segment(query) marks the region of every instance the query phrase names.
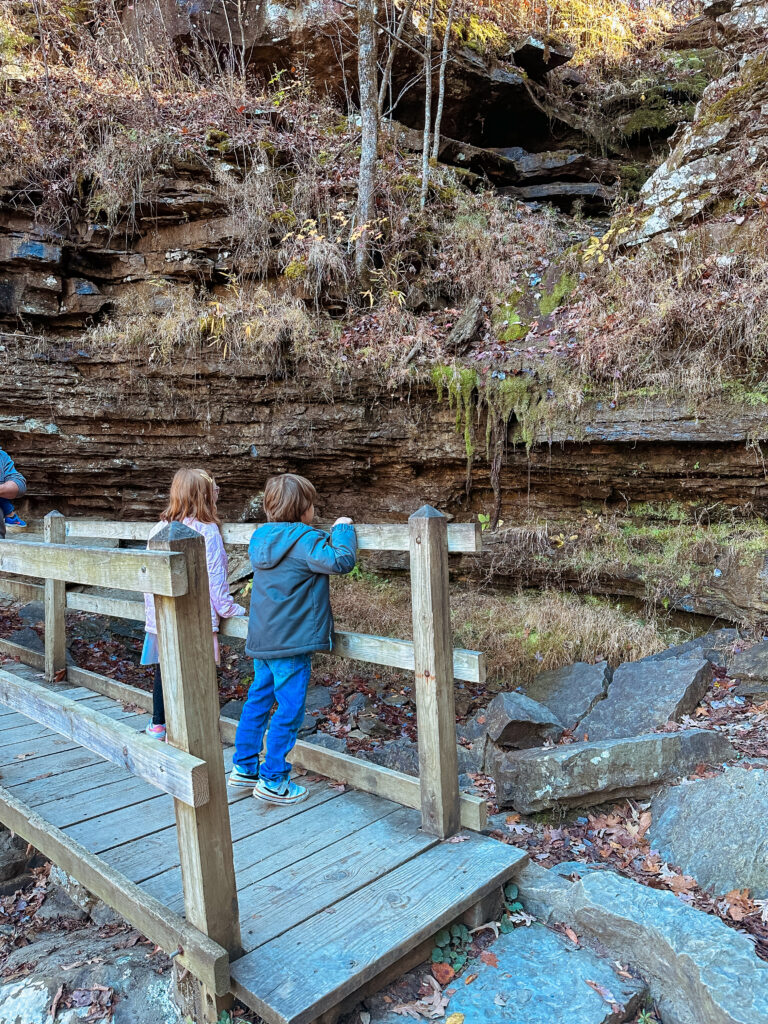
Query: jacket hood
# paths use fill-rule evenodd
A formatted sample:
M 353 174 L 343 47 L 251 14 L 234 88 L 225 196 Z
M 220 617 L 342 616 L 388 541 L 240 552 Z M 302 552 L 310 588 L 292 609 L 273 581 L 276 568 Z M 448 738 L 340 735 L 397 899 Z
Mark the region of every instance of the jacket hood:
M 263 569 L 272 569 L 281 562 L 301 538 L 314 531 L 313 527 L 300 523 L 282 523 L 269 523 L 259 526 L 252 536 L 249 546 L 249 557 L 254 568 Z

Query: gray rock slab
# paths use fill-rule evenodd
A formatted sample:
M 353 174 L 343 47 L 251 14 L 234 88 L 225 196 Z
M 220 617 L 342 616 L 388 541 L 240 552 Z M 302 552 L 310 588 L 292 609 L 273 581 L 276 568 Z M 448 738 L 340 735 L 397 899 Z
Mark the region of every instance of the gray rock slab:
M 596 703 L 605 696 L 613 673 L 605 661 L 595 664 L 579 662 L 563 668 L 541 673 L 533 679 L 526 689 L 527 696 L 550 709 L 561 723 L 570 730 L 593 709 Z
M 505 752 L 491 765 L 499 807 L 511 807 L 523 813 L 530 813 L 556 805 L 599 803 L 685 774 L 700 763 L 719 764 L 733 757 L 733 751 L 727 739 L 720 733 L 700 728 L 672 733 L 662 733 L 617 739 L 584 742 L 517 752 Z
M 750 648 L 734 656 L 729 665 L 729 677 L 739 679 L 735 692 L 739 695 L 748 696 L 755 696 L 768 695 L 768 640 L 763 640 Z
M 10 832 L 5 826 L 0 826 L 0 882 L 9 882 L 24 873 L 31 858 L 28 851 L 29 845 L 22 837 Z
M 662 726 L 669 721 L 677 721 L 684 715 L 692 712 L 705 694 L 712 679 L 712 664 L 706 659 L 671 658 L 658 661 L 645 660 L 621 665 L 615 672 L 605 699 L 598 702 L 594 708 L 578 725 L 579 734 L 585 733 L 590 740 L 595 740 L 642 735 Z
M 757 959 L 751 939 L 724 924 L 720 919 L 687 905 L 670 892 L 650 888 L 609 871 L 594 871 L 572 885 L 564 905 L 557 908 L 551 917 L 569 924 L 580 937 L 589 937 L 622 963 L 631 965 L 650 984 L 653 997 L 657 1001 L 664 1024 L 768 1024 L 768 963 Z
M 116 948 L 116 939 L 98 937 L 91 927 L 64 934 L 59 931 L 48 931 L 38 941 L 11 952 L 4 966 L 9 974 L 26 964 L 32 969 L 22 977 L 0 983 L 0 1024 L 52 1024 L 49 1009 L 61 984 L 70 992 L 102 985 L 113 990 L 115 997 L 112 1024 L 182 1024 L 183 1016 L 173 1001 L 171 986 L 172 973 L 167 960 L 159 955 L 148 959 L 146 947 Z M 81 1024 L 86 1019 L 88 1008 L 59 1008 L 55 1024 Z M 158 974 L 158 967 L 164 967 L 164 973 Z
M 48 894 L 43 903 L 34 915 L 37 922 L 58 922 L 62 920 L 74 922 L 84 922 L 89 915 L 71 899 L 64 889 L 58 886 L 51 886 Z
M 37 632 L 31 626 L 27 626 L 21 629 L 16 630 L 11 634 L 9 639 L 14 643 L 20 645 L 38 653 L 44 653 L 44 645 Z
M 488 706 L 485 712 L 485 726 L 488 737 L 500 747 L 526 748 L 539 746 L 547 739 L 557 740 L 562 734 L 563 726 L 555 714 L 548 708 L 527 696 L 514 691 L 499 693 Z
M 648 990 L 643 981 L 621 978 L 607 961 L 540 924 L 532 924 L 501 936 L 489 948 L 499 961 L 497 967 L 480 962 L 471 964 L 471 973 L 477 975 L 471 985 L 462 984 L 460 978 L 446 1010 L 446 1018 L 455 1013 L 463 1013 L 466 1022 L 485 1022 L 498 1024 L 616 1024 L 631 1019 Z M 588 982 L 596 983 L 611 993 L 620 1009 L 616 1012 Z
M 418 744 L 405 738 L 399 738 L 381 744 L 372 750 L 361 750 L 357 756 L 379 765 L 414 776 L 419 776 Z M 477 753 L 457 744 L 458 769 L 459 773 L 475 772 L 479 770 Z
M 713 631 L 679 645 L 672 646 L 663 651 L 641 660 L 645 662 L 665 661 L 673 658 L 690 657 L 701 658 L 709 661 L 713 664 L 722 666 L 726 665 L 726 656 L 724 648 L 739 638 L 738 629 L 727 628 Z
M 721 775 L 663 789 L 652 801 L 652 825 L 649 833 L 652 846 L 665 860 L 678 866 L 707 889 L 719 895 L 737 888 L 748 887 L 753 898 L 768 899 L 768 771 L 731 767 Z

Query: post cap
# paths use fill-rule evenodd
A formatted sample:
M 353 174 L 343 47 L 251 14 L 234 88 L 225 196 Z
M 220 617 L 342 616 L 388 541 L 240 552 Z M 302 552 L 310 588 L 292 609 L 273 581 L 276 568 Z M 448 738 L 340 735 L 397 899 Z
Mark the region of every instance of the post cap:
M 193 539 L 202 539 L 201 535 L 184 524 L 176 520 L 165 525 L 155 534 L 151 537 L 149 542 L 150 546 Z
M 424 518 L 446 518 L 444 514 L 429 504 L 425 504 L 410 516 L 409 520 Z

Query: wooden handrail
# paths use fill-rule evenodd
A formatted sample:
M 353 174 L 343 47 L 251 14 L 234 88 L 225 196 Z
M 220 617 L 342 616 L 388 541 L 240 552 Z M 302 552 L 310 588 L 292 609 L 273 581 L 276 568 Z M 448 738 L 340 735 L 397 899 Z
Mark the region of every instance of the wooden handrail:
M 67 520 L 67 536 L 74 538 L 89 538 L 146 541 L 154 524 L 135 521 L 126 522 L 80 519 Z M 408 524 L 354 524 L 359 550 L 398 551 L 407 552 L 409 548 Z M 478 553 L 481 549 L 481 529 L 478 523 L 450 523 L 448 527 L 448 550 L 452 553 Z M 223 523 L 222 535 L 226 544 L 234 546 L 248 544 L 258 523 Z
M 0 669 L 0 702 L 129 771 L 191 807 L 203 806 L 209 799 L 208 767 L 204 761 L 169 745 L 161 744 L 130 727 L 47 688 Z
M 179 596 L 185 594 L 188 586 L 186 565 L 182 555 L 157 552 L 81 547 L 75 547 L 68 544 L 5 540 L 0 545 L 0 571 L 39 578 L 167 596 Z

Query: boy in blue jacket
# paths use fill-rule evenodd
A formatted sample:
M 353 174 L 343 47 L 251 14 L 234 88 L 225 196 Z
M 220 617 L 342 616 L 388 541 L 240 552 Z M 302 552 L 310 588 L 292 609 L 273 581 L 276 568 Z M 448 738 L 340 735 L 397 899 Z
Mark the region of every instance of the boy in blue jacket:
M 24 494 L 26 490 L 26 482 L 21 473 L 17 470 L 11 457 L 4 451 L 0 449 L 0 514 L 6 527 L 25 527 L 26 523 L 16 513 L 13 504 L 13 499 Z
M 293 804 L 305 798 L 308 790 L 290 780 L 291 766 L 285 758 L 294 745 L 303 720 L 313 652 L 331 650 L 333 625 L 329 589 L 329 575 L 349 573 L 356 563 L 357 542 L 351 518 L 339 518 L 334 524 L 330 535 L 312 526 L 316 488 L 302 476 L 286 474 L 269 479 L 264 492 L 264 507 L 268 522 L 256 529 L 250 541 L 249 556 L 254 572 L 245 654 L 254 658 L 254 678 L 237 728 L 230 786 L 253 787 L 253 797 L 272 804 Z M 271 708 L 276 700 L 277 706 L 269 725 L 265 761 L 260 765 L 260 755 Z

